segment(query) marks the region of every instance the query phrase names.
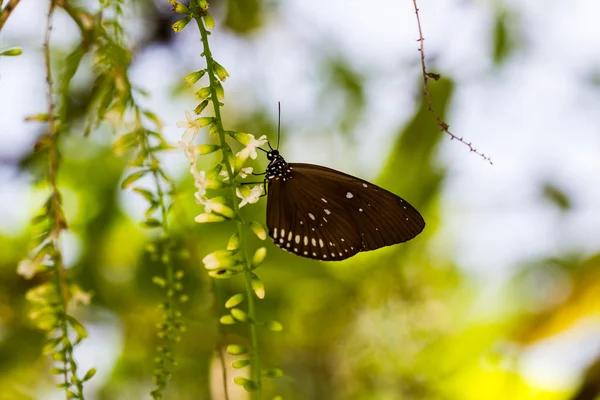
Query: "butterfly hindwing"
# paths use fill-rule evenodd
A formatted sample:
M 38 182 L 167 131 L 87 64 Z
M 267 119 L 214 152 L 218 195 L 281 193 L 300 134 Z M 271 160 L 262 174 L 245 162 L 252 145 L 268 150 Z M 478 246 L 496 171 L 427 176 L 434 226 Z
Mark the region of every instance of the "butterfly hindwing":
M 267 223 L 270 235 L 279 247 L 305 257 L 333 261 L 347 258 L 361 251 L 367 251 L 409 240 L 421 232 L 425 224 L 419 213 L 405 201 L 392 193 L 363 180 L 328 168 L 309 164 L 287 164 L 274 170 L 278 173 L 268 175 L 269 183 L 267 211 Z

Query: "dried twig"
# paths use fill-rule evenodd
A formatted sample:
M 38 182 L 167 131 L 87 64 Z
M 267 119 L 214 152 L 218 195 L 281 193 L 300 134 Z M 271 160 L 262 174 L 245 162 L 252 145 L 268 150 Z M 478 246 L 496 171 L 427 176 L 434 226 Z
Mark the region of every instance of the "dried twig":
M 467 146 L 470 150 L 472 152 L 478 155 L 491 164 L 493 164 L 491 159 L 483 153 L 478 151 L 472 144 L 472 142 L 468 142 L 462 137 L 457 136 L 449 131 L 449 125 L 442 120 L 436 113 L 433 108 L 428 86 L 430 78 L 434 80 L 439 80 L 441 75 L 433 73 L 427 71 L 425 60 L 424 45 L 424 39 L 420 22 L 419 11 L 417 0 L 413 0 L 419 33 L 419 37 L 418 41 L 420 44 L 419 51 L 421 55 L 421 59 L 424 93 L 428 106 L 428 110 L 433 116 L 442 131 L 450 136 L 451 140 L 455 139 Z
M 1 30 L 9 16 L 16 7 L 20 0 L 9 0 L 5 7 L 1 10 L 0 15 L 0 30 Z

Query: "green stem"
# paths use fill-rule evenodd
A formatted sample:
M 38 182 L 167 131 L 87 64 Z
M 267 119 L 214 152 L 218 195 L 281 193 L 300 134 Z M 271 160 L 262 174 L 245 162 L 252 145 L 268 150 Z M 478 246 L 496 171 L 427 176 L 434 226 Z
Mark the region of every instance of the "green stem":
M 240 239 L 240 248 L 244 249 L 243 228 L 243 224 L 239 216 L 239 207 L 236 198 L 236 188 L 240 186 L 236 182 L 233 169 L 230 162 L 228 153 L 230 150 L 225 138 L 225 131 L 222 124 L 219 99 L 216 92 L 217 80 L 214 71 L 214 62 L 208 42 L 208 34 L 200 15 L 198 6 L 195 1 L 191 1 L 192 11 L 199 28 L 203 45 L 204 55 L 207 65 L 207 73 L 210 84 L 210 95 L 214 110 L 215 117 L 215 121 L 223 154 L 223 160 L 229 179 L 234 212 L 238 217 L 236 220 L 237 231 Z M 249 267 L 248 258 L 244 251 L 242 253 L 242 259 L 246 292 L 248 303 L 248 308 L 250 331 L 252 346 L 251 358 L 252 378 L 257 386 L 257 398 L 261 400 L 262 396 L 261 368 L 258 350 L 258 339 L 255 312 L 254 294 L 251 283 L 251 272 Z
M 158 170 L 152 166 L 158 164 L 158 160 L 155 155 L 151 150 L 147 135 L 145 135 L 142 141 L 142 148 L 148 155 L 149 163 L 152 169 L 152 174 L 156 188 L 161 218 L 161 227 L 160 260 L 164 267 L 167 280 L 167 297 L 165 310 L 168 329 L 165 336 L 166 347 L 165 358 L 166 365 L 161 368 L 164 372 L 169 372 L 173 366 L 172 359 L 175 347 L 176 337 L 177 333 L 175 324 L 176 320 L 176 312 L 173 297 L 175 294 L 175 274 L 170 252 L 169 233 L 169 226 L 167 216 L 167 208 L 165 202 L 165 194 L 161 185 L 161 180 Z M 163 382 L 158 382 L 156 392 L 162 392 L 166 387 L 167 376 L 165 374 Z M 141 115 L 140 110 L 136 105 L 135 109 L 137 121 L 141 121 Z
M 60 194 L 57 182 L 57 174 L 59 159 L 58 148 L 58 136 L 59 130 L 55 122 L 55 105 L 53 97 L 53 82 L 51 65 L 50 38 L 52 27 L 52 18 L 56 4 L 52 0 L 49 6 L 44 43 L 44 60 L 46 68 L 47 101 L 48 105 L 48 128 L 49 134 L 48 163 L 48 179 L 51 190 L 49 212 L 53 221 L 53 226 L 50 236 L 54 252 L 53 259 L 55 278 L 55 284 L 59 301 L 60 310 L 58 311 L 59 327 L 62 338 L 67 342 L 63 344 L 65 351 L 63 365 L 63 383 L 70 383 L 69 371 L 74 378 L 77 372 L 75 363 L 73 359 L 73 345 L 69 339 L 67 318 L 68 308 L 68 293 L 66 273 L 60 250 L 60 233 L 66 226 L 61 206 Z M 83 400 L 83 387 L 80 381 L 76 378 L 77 395 Z M 70 398 L 67 386 L 65 390 L 66 400 Z

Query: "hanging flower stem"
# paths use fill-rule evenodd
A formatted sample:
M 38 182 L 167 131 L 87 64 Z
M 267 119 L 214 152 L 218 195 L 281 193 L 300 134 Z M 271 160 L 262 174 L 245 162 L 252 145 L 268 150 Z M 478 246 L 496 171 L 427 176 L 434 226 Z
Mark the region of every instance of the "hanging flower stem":
M 229 155 L 230 149 L 225 139 L 226 134 L 222 124 L 219 99 L 217 93 L 216 88 L 218 84 L 215 72 L 214 61 L 210 49 L 208 41 L 208 33 L 201 16 L 200 9 L 196 1 L 191 1 L 192 10 L 199 29 L 203 45 L 204 55 L 207 65 L 207 73 L 210 85 L 210 98 L 213 105 L 215 117 L 215 121 L 223 155 L 224 164 L 229 180 L 232 199 L 236 199 L 236 190 L 239 186 L 235 179 L 233 168 L 230 162 Z M 244 251 L 242 259 L 249 318 L 250 332 L 252 347 L 251 358 L 252 378 L 256 385 L 257 393 L 257 397 L 261 399 L 261 366 L 258 351 L 258 338 L 255 311 L 254 293 L 252 287 L 251 279 L 252 279 L 247 255 Z M 243 232 L 243 224 L 239 216 L 239 206 L 235 200 L 232 205 L 234 212 L 238 218 L 236 219 L 237 231 L 240 242 L 240 248 L 244 249 Z
M 77 365 L 73 357 L 73 349 L 75 344 L 86 336 L 85 330 L 74 318 L 68 315 L 68 307 L 70 295 L 70 291 L 60 246 L 60 234 L 67 226 L 62 206 L 61 196 L 57 182 L 57 175 L 59 162 L 58 139 L 60 129 L 57 123 L 56 110 L 53 93 L 53 81 L 51 65 L 50 39 L 52 28 L 52 19 L 56 4 L 51 0 L 49 7 L 44 43 L 44 59 L 46 70 L 47 100 L 48 107 L 46 118 L 48 122 L 48 135 L 45 144 L 48 155 L 48 181 L 51 192 L 45 207 L 45 215 L 48 219 L 50 228 L 44 242 L 45 253 L 51 261 L 48 268 L 54 272 L 54 295 L 48 297 L 47 303 L 53 311 L 54 315 L 54 322 L 46 328 L 48 332 L 48 342 L 54 350 L 53 359 L 62 365 L 60 368 L 53 368 L 53 373 L 62 375 L 64 381 L 58 386 L 64 388 L 67 399 L 73 398 L 84 399 L 83 392 L 83 382 L 92 377 L 95 371 L 91 372 L 82 380 L 77 377 Z M 69 324 L 79 336 L 74 343 L 69 336 Z

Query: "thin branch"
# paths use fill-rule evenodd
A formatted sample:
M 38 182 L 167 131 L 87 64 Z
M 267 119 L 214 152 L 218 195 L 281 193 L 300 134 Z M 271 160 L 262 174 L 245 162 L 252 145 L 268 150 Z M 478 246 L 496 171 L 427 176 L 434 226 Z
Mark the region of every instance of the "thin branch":
M 419 9 L 417 4 L 417 0 L 413 0 L 414 7 L 419 31 L 419 39 L 417 40 L 420 44 L 419 50 L 421 57 L 422 74 L 423 78 L 424 95 L 428 106 L 428 110 L 434 118 L 442 131 L 450 136 L 451 140 L 455 139 L 467 146 L 470 150 L 472 152 L 478 155 L 493 165 L 493 163 L 489 156 L 487 156 L 483 153 L 478 151 L 472 144 L 472 142 L 468 142 L 462 137 L 457 136 L 449 131 L 449 125 L 442 120 L 434 110 L 430 96 L 429 89 L 429 78 L 436 80 L 440 80 L 440 75 L 433 73 L 427 71 L 425 60 L 424 45 L 424 39 L 421 26 L 419 14 Z
M 0 30 L 2 29 L 5 23 L 20 1 L 21 0 L 9 0 L 9 1 L 6 5 L 1 11 L 0 16 Z
M 44 58 L 46 70 L 46 75 L 48 115 L 49 144 L 48 165 L 48 179 L 51 190 L 50 205 L 50 209 L 51 217 L 54 221 L 53 228 L 50 234 L 50 239 L 55 250 L 55 277 L 63 314 L 67 315 L 68 296 L 68 292 L 60 248 L 60 233 L 67 226 L 62 212 L 60 194 L 57 183 L 58 156 L 57 141 L 57 135 L 58 131 L 55 119 L 55 105 L 53 95 L 53 83 L 51 63 L 50 40 L 52 28 L 52 19 L 55 8 L 55 2 L 51 0 L 48 11 L 44 42 Z M 68 370 L 69 372 L 68 363 L 69 357 L 65 357 L 63 364 L 64 369 L 63 378 L 65 383 L 69 382 Z M 68 338 L 68 329 L 64 317 L 61 321 L 62 336 Z

